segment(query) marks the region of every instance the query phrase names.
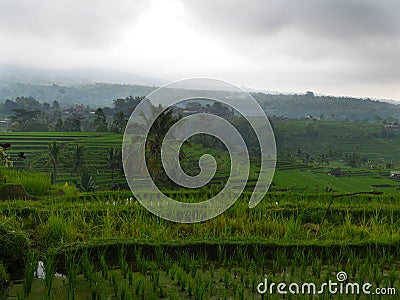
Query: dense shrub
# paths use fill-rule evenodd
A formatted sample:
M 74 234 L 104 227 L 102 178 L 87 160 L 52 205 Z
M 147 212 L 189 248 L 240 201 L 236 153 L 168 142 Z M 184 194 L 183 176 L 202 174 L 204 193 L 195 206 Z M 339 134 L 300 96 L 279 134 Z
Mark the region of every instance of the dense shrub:
M 30 199 L 32 198 L 26 191 L 22 185 L 18 184 L 6 184 L 2 186 L 0 186 L 0 200 L 19 199 Z
M 4 167 L 12 166 L 12 162 L 9 155 L 4 148 L 0 147 L 0 166 L 6 166 Z
M 9 276 L 4 265 L 3 265 L 1 261 L 0 262 L 0 298 L 4 297 L 9 286 Z
M 0 260 L 3 261 L 9 271 L 12 272 L 24 268 L 26 259 L 28 255 L 29 251 L 29 241 L 25 234 L 12 230 L 0 225 Z
M 71 223 L 67 220 L 66 220 L 59 216 L 51 215 L 47 221 L 42 227 L 40 232 L 41 232 L 42 243 L 43 242 L 45 246 L 54 246 L 73 241 L 76 234 L 76 231 Z

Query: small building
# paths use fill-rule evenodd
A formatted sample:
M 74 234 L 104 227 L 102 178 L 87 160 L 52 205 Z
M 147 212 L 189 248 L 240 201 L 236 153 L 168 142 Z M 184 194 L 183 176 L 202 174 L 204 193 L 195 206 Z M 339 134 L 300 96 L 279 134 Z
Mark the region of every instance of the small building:
M 332 169 L 334 170 L 330 170 L 328 173 L 328 175 L 337 177 L 341 177 L 345 175 L 344 174 L 340 169 Z
M 390 124 L 392 125 L 385 125 L 384 128 L 389 131 L 400 131 L 400 125 L 394 124 Z
M 395 178 L 400 177 L 400 171 L 390 171 L 390 176 L 388 177 Z

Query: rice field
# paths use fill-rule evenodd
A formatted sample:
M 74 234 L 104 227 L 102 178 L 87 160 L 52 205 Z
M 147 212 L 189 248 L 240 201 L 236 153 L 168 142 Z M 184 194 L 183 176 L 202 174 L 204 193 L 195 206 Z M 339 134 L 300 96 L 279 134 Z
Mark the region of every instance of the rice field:
M 7 201 L 0 204 L 1 217 L 0 224 L 28 234 L 35 254 L 26 263 L 26 271 L 35 272 L 28 266 L 36 265 L 39 260 L 43 261 L 49 272 L 62 274 L 66 277 L 36 278 L 28 273 L 14 283 L 9 293 L 12 297 L 31 299 L 43 299 L 43 294 L 48 299 L 170 299 L 261 299 L 265 298 L 280 299 L 280 295 L 261 295 L 256 287 L 267 278 L 269 283 L 314 282 L 318 285 L 336 278 L 338 272 L 346 272 L 351 282 L 367 282 L 379 288 L 399 288 L 400 263 L 400 231 L 399 220 L 400 204 L 397 197 L 390 195 L 365 195 L 337 198 L 329 210 L 326 220 L 320 228 L 320 223 L 332 195 L 288 192 L 268 194 L 259 206 L 250 210 L 247 205 L 249 193 L 244 193 L 234 206 L 217 218 L 198 224 L 179 224 L 159 219 L 146 210 L 127 192 L 82 193 L 77 197 L 51 197 L 37 201 Z M 207 195 L 185 194 L 170 190 L 169 195 L 181 201 L 195 201 Z M 365 299 L 365 295 L 337 295 L 333 299 Z M 294 299 L 308 299 L 310 295 L 298 295 Z M 332 299 L 327 292 L 319 297 Z
M 300 148 L 316 156 L 340 145 L 344 153 L 359 151 L 367 155 L 378 167 L 350 168 L 339 160 L 329 162 L 304 164 L 283 159 L 284 155 L 279 155 L 273 185 L 260 204 L 252 209 L 247 208 L 258 167 L 253 165 L 248 186 L 233 206 L 216 218 L 196 224 L 180 224 L 163 220 L 147 211 L 129 191 L 111 191 L 111 172 L 107 168 L 107 148 L 121 145 L 122 135 L 108 133 L 1 133 L 1 142 L 6 141 L 12 144 L 11 152 L 15 169 L 0 169 L 0 178 L 6 178 L 8 183 L 21 184 L 35 200 L 12 200 L 0 201 L 0 237 L 1 241 L 0 252 L 4 265 L 11 277 L 11 286 L 6 292 L 6 299 L 286 299 L 397 299 L 400 286 L 400 203 L 398 178 L 389 178 L 390 169 L 383 166 L 390 160 L 395 170 L 400 164 L 399 137 L 380 138 L 381 127 L 375 124 L 341 123 L 336 131 L 328 122 L 320 122 L 318 138 L 305 137 L 307 120 L 276 121 L 277 131 L 283 137 L 279 148 L 294 153 Z M 78 192 L 74 185 L 77 176 L 68 164 L 61 164 L 58 170 L 57 184 L 52 185 L 50 176 L 51 166 L 43 164 L 43 154 L 54 139 L 67 148 L 78 144 L 83 145 L 88 153 L 84 169 L 95 176 L 98 187 L 95 192 Z M 277 289 L 278 284 L 305 283 L 313 282 L 318 288 L 330 280 L 339 283 L 370 283 L 372 295 L 360 294 L 330 293 L 325 289 L 321 294 L 306 293 L 279 295 Z M 228 159 L 223 152 L 215 150 L 213 154 L 222 163 L 213 182 L 214 186 L 192 190 L 176 189 L 163 189 L 165 194 L 180 202 L 196 202 L 205 201 L 217 193 L 229 166 Z M 199 157 L 204 149 L 195 145 L 186 153 L 192 157 Z M 344 176 L 331 176 L 328 171 L 339 166 Z M 361 191 L 378 193 L 373 194 L 337 196 Z M 22 150 L 26 153 L 27 160 L 18 159 L 17 154 Z M 124 183 L 124 176 L 117 176 L 115 183 Z M 38 265 L 47 274 L 38 277 Z M 347 280 L 340 281 L 341 272 L 345 272 Z M 376 294 L 379 289 L 385 292 L 385 296 Z
M 56 182 L 63 183 L 67 182 L 73 184 L 78 180 L 72 166 L 69 164 L 72 146 L 79 144 L 84 146 L 84 165 L 83 170 L 85 170 L 95 177 L 97 185 L 104 188 L 111 188 L 111 172 L 108 167 L 107 154 L 107 149 L 111 147 L 117 147 L 121 148 L 122 142 L 122 135 L 111 133 L 79 133 L 31 132 L 27 133 L 15 132 L 0 133 L 1 141 L 8 141 L 12 146 L 9 151 L 14 163 L 15 168 L 25 170 L 40 171 L 49 173 L 53 170 L 51 164 L 46 164 L 45 155 L 49 144 L 55 140 L 61 144 L 64 150 L 60 159 L 60 165 L 57 170 L 58 174 Z M 117 173 L 115 177 L 115 184 L 125 182 L 125 178 Z M 25 152 L 26 160 L 17 157 L 20 151 Z
M 84 165 L 82 169 L 94 177 L 98 189 L 109 189 L 114 185 L 110 182 L 112 177 L 107 158 L 107 149 L 111 147 L 121 147 L 122 135 L 111 133 L 16 133 L 6 132 L 0 135 L 2 141 L 9 141 L 12 145 L 10 152 L 16 169 L 46 172 L 49 173 L 53 170 L 51 165 L 45 163 L 44 155 L 50 142 L 55 140 L 63 145 L 66 149 L 70 149 L 75 145 L 79 144 L 84 146 Z M 271 189 L 280 190 L 305 190 L 315 192 L 323 192 L 328 189 L 339 192 L 353 192 L 365 190 L 381 190 L 385 192 L 396 192 L 400 185 L 398 181 L 389 178 L 390 169 L 356 169 L 343 166 L 340 162 L 334 161 L 329 164 L 304 165 L 286 161 L 278 156 L 277 169 L 273 181 L 274 185 Z M 389 139 L 383 139 L 386 144 L 391 144 L 390 148 L 378 147 L 381 139 L 371 138 L 349 139 L 349 145 L 345 144 L 347 139 L 340 137 L 340 141 L 330 140 L 329 145 L 340 145 L 349 153 L 355 149 L 357 145 L 366 151 L 375 151 L 375 156 L 383 159 L 396 161 L 400 144 L 400 138 Z M 67 150 L 64 158 L 61 158 L 57 173 L 57 182 L 61 184 L 67 182 L 73 185 L 79 181 L 73 168 L 69 162 Z M 298 146 L 317 154 L 321 151 L 329 151 L 329 147 L 325 150 L 320 144 L 325 137 L 310 141 L 303 138 L 294 136 L 292 147 L 294 153 Z M 229 156 L 223 152 L 214 151 L 214 155 L 220 163 L 217 173 L 212 183 L 221 184 L 229 175 Z M 205 153 L 202 147 L 195 146 L 188 149 L 188 157 L 199 157 Z M 257 178 L 257 166 L 252 165 L 248 183 L 248 187 L 254 186 Z M 338 177 L 328 175 L 329 170 L 335 167 L 341 167 L 346 176 Z M 116 171 L 114 184 L 122 184 L 126 182 L 124 176 Z M 19 159 L 17 155 L 21 151 L 25 151 L 27 160 Z M 296 126 L 301 127 L 293 121 L 291 130 L 296 131 Z
M 281 283 L 302 285 L 309 282 L 315 283 L 315 288 L 309 286 L 305 289 L 298 288 L 299 294 L 289 295 L 289 298 L 304 299 L 317 296 L 322 299 L 367 299 L 372 295 L 365 295 L 358 289 L 359 294 L 346 294 L 344 288 L 342 293 L 330 294 L 328 289 L 321 289 L 329 280 L 337 282 L 337 274 L 346 274 L 349 283 L 371 284 L 372 288 L 368 291 L 375 294 L 377 287 L 386 294 L 385 298 L 396 299 L 396 291 L 399 287 L 399 269 L 392 254 L 381 253 L 372 251 L 361 257 L 356 251 L 343 247 L 340 252 L 335 252 L 328 258 L 314 258 L 312 252 L 305 250 L 298 250 L 295 254 L 285 251 L 277 252 L 270 258 L 266 257 L 263 247 L 246 248 L 238 247 L 231 254 L 226 247 L 222 246 L 217 249 L 217 260 L 211 260 L 206 252 L 191 253 L 187 252 L 179 253 L 179 257 L 172 257 L 160 247 L 155 247 L 150 256 L 144 253 L 141 247 L 132 248 L 121 247 L 117 250 L 118 262 L 110 260 L 107 248 L 99 253 L 95 260 L 89 251 L 68 253 L 65 260 L 75 262 L 67 266 L 65 278 L 52 278 L 51 289 L 45 279 L 34 279 L 25 295 L 29 299 L 52 299 L 197 299 L 281 299 L 282 295 L 278 294 L 271 286 Z M 24 285 L 12 287 L 10 294 L 18 298 L 24 297 Z M 382 254 L 381 259 L 377 263 L 374 257 Z M 269 285 L 267 289 L 262 286 L 265 282 Z

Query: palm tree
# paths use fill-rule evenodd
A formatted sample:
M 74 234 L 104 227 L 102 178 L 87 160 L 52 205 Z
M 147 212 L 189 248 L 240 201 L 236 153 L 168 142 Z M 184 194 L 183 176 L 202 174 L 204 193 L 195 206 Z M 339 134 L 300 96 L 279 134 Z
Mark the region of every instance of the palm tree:
M 48 148 L 46 153 L 44 154 L 45 158 L 45 164 L 48 165 L 52 165 L 53 170 L 51 176 L 51 180 L 53 185 L 56 181 L 57 174 L 57 170 L 60 161 L 61 155 L 64 149 L 55 139 L 54 141 L 48 144 Z
M 120 169 L 121 169 L 122 161 L 122 154 L 120 149 L 116 147 L 115 147 L 107 149 L 108 166 L 111 172 L 111 181 L 113 186 L 114 184 L 114 176 L 116 171 Z
M 142 117 L 146 120 L 146 125 L 134 125 L 144 132 L 146 128 L 151 127 L 150 128 L 148 136 L 137 135 L 133 138 L 132 143 L 137 145 L 134 147 L 142 147 L 145 142 L 146 162 L 140 161 L 140 157 L 134 157 L 134 150 L 132 153 L 132 159 L 130 156 L 129 159 L 130 163 L 139 165 L 139 169 L 143 170 L 147 166 L 154 180 L 160 179 L 160 175 L 162 166 L 161 157 L 161 150 L 165 135 L 168 133 L 173 124 L 177 122 L 179 118 L 174 116 L 172 108 L 168 108 L 159 115 L 150 127 L 150 121 L 143 113 Z M 158 107 L 152 107 L 153 116 L 154 116 L 164 109 L 160 106 Z M 178 149 L 172 149 L 175 151 L 179 151 L 179 156 L 182 160 L 184 156 L 183 151 Z
M 80 191 L 85 192 L 93 192 L 96 188 L 95 180 L 93 176 L 88 173 L 87 171 L 83 171 L 81 177 L 81 182 L 79 186 Z
M 80 169 L 82 168 L 84 164 L 84 160 L 85 148 L 83 145 L 78 144 L 73 148 L 72 153 L 73 157 L 74 171 L 76 172 L 76 176 L 79 177 L 80 173 Z

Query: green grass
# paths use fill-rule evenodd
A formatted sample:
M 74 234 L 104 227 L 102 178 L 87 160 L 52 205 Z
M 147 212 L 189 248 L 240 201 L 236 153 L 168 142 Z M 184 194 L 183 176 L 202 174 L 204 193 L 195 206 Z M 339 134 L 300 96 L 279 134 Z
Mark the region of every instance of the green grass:
M 282 152 L 288 151 L 293 153 L 297 152 L 299 148 L 304 151 L 315 156 L 322 153 L 328 153 L 330 150 L 335 151 L 340 149 L 344 154 L 358 152 L 366 155 L 368 159 L 377 163 L 384 161 L 390 161 L 397 162 L 397 166 L 400 159 L 400 132 L 393 132 L 391 137 L 383 136 L 382 132 L 384 125 L 375 123 L 355 122 L 312 121 L 308 120 L 274 120 L 275 128 L 275 135 L 277 136 L 278 146 Z M 317 129 L 317 135 L 308 134 L 306 129 L 311 127 Z
M 306 136 L 310 121 L 299 120 L 287 121 L 276 120 L 275 125 L 281 138 L 278 144 L 280 151 L 296 152 L 298 148 L 315 156 L 340 147 L 344 153 L 359 151 L 371 158 L 379 168 L 349 168 L 340 160 L 306 165 L 298 162 L 280 160 L 273 180 L 275 185 L 255 209 L 248 209 L 250 191 L 244 192 L 232 207 L 216 218 L 198 224 L 177 224 L 159 218 L 149 212 L 135 199 L 130 191 L 112 192 L 78 193 L 75 189 L 63 185 L 67 180 L 70 184 L 77 178 L 68 167 L 59 169 L 59 185 L 51 186 L 48 173 L 30 173 L 8 169 L 1 171 L 8 181 L 22 184 L 28 192 L 42 197 L 35 201 L 16 200 L 0 202 L 0 224 L 11 229 L 25 232 L 31 241 L 32 249 L 40 254 L 40 259 L 53 262 L 59 272 L 66 274 L 68 278 L 55 278 L 46 282 L 35 278 L 28 299 L 42 299 L 45 294 L 51 299 L 82 299 L 155 299 L 161 297 L 175 299 L 260 299 L 254 288 L 266 275 L 274 282 L 290 282 L 315 281 L 319 283 L 335 278 L 335 272 L 346 271 L 352 281 L 368 281 L 377 286 L 400 288 L 399 283 L 400 205 L 398 190 L 399 182 L 388 177 L 389 170 L 382 166 L 389 160 L 400 160 L 397 150 L 400 145 L 400 137 L 385 138 L 379 137 L 382 125 L 346 122 L 310 124 L 318 127 L 319 135 L 315 139 Z M 66 145 L 83 144 L 90 153 L 86 161 L 86 168 L 104 188 L 110 187 L 111 174 L 106 168 L 106 148 L 122 145 L 122 136 L 110 133 L 5 133 L 0 136 L 12 144 L 12 155 L 14 159 L 19 151 L 26 151 L 27 161 L 15 161 L 16 168 L 50 171 L 50 167 L 41 165 L 40 160 L 49 143 L 55 139 Z M 220 164 L 215 181 L 215 187 L 195 190 L 165 190 L 167 195 L 179 201 L 190 202 L 204 201 L 217 192 L 229 166 L 227 154 L 220 151 L 211 151 Z M 336 198 L 317 236 L 316 231 L 333 194 L 372 190 L 383 191 L 381 196 L 364 195 Z M 194 162 L 206 150 L 195 145 L 187 150 L 188 157 Z M 17 283 L 11 288 L 10 295 L 15 297 L 24 293 L 23 283 Z M 329 176 L 328 170 L 340 166 L 345 175 L 341 177 Z M 250 186 L 255 183 L 257 167 L 251 166 Z M 29 289 L 31 278 L 28 271 L 26 275 L 25 292 Z M 119 177 L 117 182 L 123 182 L 123 177 Z M 48 257 L 55 250 L 57 255 Z
M 69 295 L 74 295 L 76 299 L 101 299 L 105 298 L 120 299 L 157 299 L 166 297 L 174 299 L 260 299 L 261 295 L 257 293 L 257 286 L 267 278 L 269 284 L 282 282 L 301 284 L 305 282 L 312 282 L 319 286 L 329 281 L 338 282 L 335 275 L 341 271 L 347 272 L 348 282 L 363 284 L 367 282 L 374 287 L 400 289 L 399 277 L 400 273 L 399 264 L 391 253 L 371 250 L 364 253 L 344 246 L 335 250 L 327 248 L 319 253 L 318 257 L 307 249 L 297 249 L 297 251 L 287 251 L 283 249 L 269 253 L 267 249 L 257 246 L 253 247 L 241 246 L 219 245 L 214 256 L 210 257 L 209 253 L 203 247 L 193 252 L 182 251 L 179 256 L 171 256 L 170 253 L 158 247 L 143 252 L 143 248 L 129 248 L 127 251 L 124 247 L 109 249 L 117 253 L 125 253 L 118 263 L 124 267 L 118 267 L 110 251 L 101 253 L 102 263 L 98 266 L 96 253 L 85 250 L 74 266 L 82 270 L 80 274 L 67 274 L 67 278 L 54 278 L 50 299 L 70 299 Z M 46 289 L 46 285 L 43 279 L 35 279 L 28 299 L 42 299 Z M 333 299 L 367 299 L 363 296 L 356 295 L 336 294 Z M 16 284 L 10 291 L 10 296 L 14 297 L 22 292 L 22 284 Z M 266 295 L 269 299 L 282 299 L 280 294 Z M 309 299 L 310 295 L 297 295 L 295 299 Z M 69 252 L 70 257 L 77 257 L 75 252 Z M 330 297 L 327 290 L 321 297 Z M 380 261 L 375 260 L 376 255 L 380 255 Z
M 271 282 L 307 282 L 314 281 L 319 284 L 335 278 L 335 272 L 346 271 L 352 282 L 367 281 L 375 286 L 400 288 L 398 277 L 400 273 L 399 257 L 400 225 L 397 216 L 400 212 L 400 199 L 396 193 L 377 196 L 365 195 L 337 198 L 333 204 L 319 235 L 315 235 L 315 228 L 322 218 L 332 194 L 288 192 L 268 193 L 262 202 L 254 209 L 248 209 L 249 193 L 244 193 L 236 203 L 225 213 L 209 221 L 196 224 L 179 224 L 163 220 L 151 214 L 135 200 L 126 202 L 133 195 L 129 192 L 81 193 L 75 196 L 48 197 L 37 201 L 7 201 L 0 203 L 0 223 L 27 233 L 35 250 L 41 251 L 42 261 L 55 250 L 57 255 L 49 260 L 57 266 L 56 272 L 66 274 L 68 278 L 55 278 L 46 282 L 42 279 L 35 279 L 27 299 L 43 299 L 43 295 L 49 294 L 49 299 L 68 299 L 68 295 L 74 294 L 76 299 L 99 299 L 116 297 L 120 299 L 156 299 L 162 297 L 176 299 L 221 299 L 227 298 L 242 299 L 260 299 L 254 287 L 267 276 Z M 204 197 L 204 193 L 177 191 L 167 191 L 167 194 L 181 200 L 196 202 Z M 21 295 L 24 290 L 23 283 L 15 283 L 9 292 L 11 296 Z M 337 299 L 358 299 L 344 296 Z M 271 299 L 281 299 L 275 294 Z
M 303 226 L 308 223 L 319 224 L 330 200 L 330 194 L 315 195 L 304 193 L 269 193 L 255 209 L 248 209 L 248 196 L 247 192 L 225 213 L 209 221 L 197 224 L 177 224 L 162 220 L 150 213 L 135 200 L 127 203 L 126 199 L 132 197 L 131 193 L 102 193 L 84 194 L 78 197 L 58 197 L 31 202 L 21 201 L 8 201 L 0 203 L 1 223 L 6 221 L 9 225 L 29 233 L 41 247 L 63 247 L 74 243 L 104 241 L 108 239 L 132 239 L 143 242 L 194 241 L 256 241 L 302 244 L 313 243 L 332 243 L 341 242 L 345 243 L 366 242 L 377 243 L 390 241 L 400 242 L 399 222 L 395 216 L 400 213 L 400 205 L 397 195 L 369 196 L 358 196 L 337 198 L 329 211 L 326 222 L 322 228 L 318 237 L 314 236 L 308 227 Z M 188 195 L 170 194 L 179 200 L 198 201 L 196 194 Z
M 14 161 L 15 168 L 27 170 L 43 171 L 49 173 L 53 170 L 51 165 L 45 165 L 43 155 L 47 152 L 48 143 L 55 140 L 66 147 L 64 148 L 68 149 L 77 144 L 82 144 L 85 148 L 85 160 L 84 169 L 94 176 L 97 185 L 107 188 L 111 188 L 111 173 L 107 166 L 107 156 L 106 149 L 113 146 L 118 147 L 122 147 L 122 135 L 111 133 L 67 133 L 45 132 L 41 133 L 35 132 L 7 132 L 0 135 L 2 140 L 9 142 L 12 146 L 9 152 Z M 57 182 L 73 184 L 77 179 L 70 164 L 69 151 L 65 151 L 58 170 Z M 115 183 L 121 183 L 125 182 L 125 177 L 116 175 Z M 26 160 L 20 159 L 17 156 L 20 151 L 25 151 Z
M 19 184 L 23 186 L 29 195 L 36 196 L 43 196 L 47 194 L 50 189 L 51 185 L 50 178 L 49 174 L 36 172 L 28 172 L 24 171 L 14 170 L 10 168 L 0 168 L 0 178 L 6 178 L 7 183 Z
M 282 170 L 278 168 L 275 172 L 275 175 L 273 180 L 275 184 L 275 189 L 289 189 L 306 190 L 314 192 L 324 192 L 328 187 L 337 192 L 350 192 L 369 191 L 373 190 L 394 193 L 399 189 L 400 183 L 394 180 L 389 178 L 389 171 L 384 172 L 375 170 L 358 169 L 348 168 L 341 168 L 345 172 L 345 176 L 339 177 L 328 175 L 330 167 L 318 167 L 316 168 L 310 167 L 306 169 L 290 169 Z
M 42 157 L 47 148 L 48 143 L 55 139 L 68 147 L 78 143 L 84 145 L 86 149 L 85 165 L 84 169 L 94 176 L 97 187 L 104 188 L 111 188 L 111 174 L 107 166 L 106 149 L 112 146 L 121 146 L 122 140 L 122 135 L 107 133 L 2 133 L 2 139 L 12 143 L 11 154 L 14 159 L 16 168 L 38 170 L 50 172 L 52 166 L 44 166 Z M 390 170 L 380 169 L 375 170 L 363 169 L 352 169 L 344 167 L 347 176 L 339 178 L 327 175 L 330 168 L 344 165 L 338 161 L 318 166 L 305 166 L 279 160 L 275 176 L 273 180 L 275 189 L 280 190 L 291 188 L 298 189 L 307 189 L 314 192 L 324 191 L 327 187 L 339 192 L 352 192 L 364 190 L 379 190 L 394 192 L 400 184 L 388 177 Z M 278 150 L 296 152 L 299 147 L 304 151 L 308 151 L 315 156 L 322 152 L 328 153 L 331 147 L 335 150 L 339 144 L 344 152 L 352 153 L 358 144 L 361 152 L 378 161 L 382 159 L 395 161 L 400 158 L 400 138 L 385 139 L 381 138 L 363 136 L 369 132 L 380 131 L 378 125 L 374 124 L 367 130 L 361 134 L 357 123 L 334 123 L 338 127 L 347 128 L 350 134 L 362 136 L 349 138 L 328 136 L 341 131 L 332 129 L 332 122 L 322 122 L 322 128 L 327 127 L 326 132 L 316 139 L 304 137 L 304 128 L 306 122 L 302 120 L 298 121 L 277 121 L 277 132 L 281 135 L 283 130 L 290 130 L 290 143 L 284 142 L 279 146 Z M 208 152 L 215 156 L 219 165 L 213 184 L 223 184 L 228 176 L 230 165 L 229 156 L 224 152 L 212 150 Z M 66 182 L 73 185 L 77 178 L 70 166 L 61 166 L 58 171 L 57 181 L 62 184 Z M 193 161 L 193 167 L 197 165 L 198 157 L 207 152 L 204 148 L 197 146 L 187 148 L 187 159 Z M 253 186 L 257 179 L 257 169 L 253 164 L 250 170 L 249 186 Z M 26 151 L 27 161 L 17 160 L 16 156 L 19 151 Z M 115 183 L 125 183 L 124 177 L 117 174 Z M 67 157 L 63 161 L 68 162 Z

